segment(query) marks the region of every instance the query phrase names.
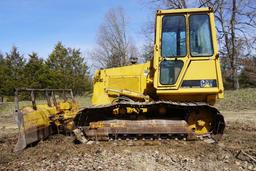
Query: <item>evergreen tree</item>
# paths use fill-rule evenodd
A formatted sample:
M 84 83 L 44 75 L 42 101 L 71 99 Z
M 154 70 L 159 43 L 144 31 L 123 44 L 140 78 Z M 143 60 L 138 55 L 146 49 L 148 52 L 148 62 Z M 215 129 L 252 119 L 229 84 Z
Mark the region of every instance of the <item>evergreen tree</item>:
M 75 94 L 80 94 L 85 91 L 87 90 L 88 92 L 90 89 L 90 84 L 88 74 L 88 68 L 84 58 L 81 53 L 79 49 L 70 49 L 70 48 L 68 49 L 69 53 L 69 58 L 71 66 L 70 71 L 69 71 L 71 75 L 71 83 L 72 87 L 71 87 L 74 91 Z
M 49 57 L 46 62 L 46 63 L 50 69 L 50 77 L 55 80 L 55 84 L 51 86 L 53 86 L 53 88 L 68 88 L 70 84 L 68 82 L 68 70 L 67 72 L 68 64 L 68 59 L 67 61 L 68 55 L 68 51 L 61 42 L 58 42 L 55 47 L 53 51 L 49 56 Z
M 7 67 L 5 73 L 6 78 L 5 83 L 5 89 L 6 95 L 13 95 L 14 89 L 18 87 L 25 87 L 26 85 L 26 83 L 24 81 L 24 72 L 25 60 L 23 56 L 24 55 L 21 55 L 17 48 L 17 47 L 14 46 L 9 53 L 6 53 L 6 59 L 5 57 L 6 67 Z
M 45 64 L 44 60 L 39 58 L 37 54 L 38 53 L 32 52 L 33 53 L 29 54 L 29 58 L 28 62 L 25 67 L 24 70 L 25 79 L 27 84 L 27 87 L 34 88 L 47 88 L 51 87 L 52 83 L 50 77 L 49 67 Z
M 7 94 L 6 86 L 7 74 L 6 76 L 7 68 L 6 61 L 2 53 L 0 53 L 0 98 Z
M 77 94 L 81 94 L 85 91 L 90 89 L 89 77 L 87 72 L 88 68 L 84 59 L 79 49 L 75 49 L 69 48 L 64 47 L 61 42 L 58 42 L 55 47 L 53 51 L 49 56 L 46 63 L 47 65 L 50 69 L 50 76 L 54 81 L 55 85 L 52 86 L 55 88 L 69 88 L 73 89 L 74 93 Z
M 61 42 L 58 42 L 46 61 L 39 58 L 37 53 L 33 52 L 27 56 L 29 56 L 27 63 L 16 47 L 13 47 L 9 53 L 7 53 L 5 58 L 0 52 L 0 96 L 12 96 L 14 93 L 14 89 L 23 87 L 30 88 L 71 88 L 74 92 L 74 94 L 78 94 L 80 95 L 87 91 L 91 89 L 88 73 L 88 68 L 85 59 L 82 55 L 81 51 L 78 49 L 67 48 L 63 46 Z

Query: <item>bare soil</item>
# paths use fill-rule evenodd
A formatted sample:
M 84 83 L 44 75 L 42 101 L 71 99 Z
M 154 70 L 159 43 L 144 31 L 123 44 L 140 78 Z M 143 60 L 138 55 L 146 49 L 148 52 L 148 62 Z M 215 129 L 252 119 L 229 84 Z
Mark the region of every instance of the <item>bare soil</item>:
M 130 141 L 90 142 L 93 144 L 74 144 L 72 136 L 57 135 L 53 136 L 46 140 L 40 142 L 36 145 L 15 154 L 12 150 L 17 140 L 17 129 L 15 123 L 11 117 L 0 118 L 0 170 L 256 170 L 256 138 L 256 110 L 246 110 L 248 111 L 231 112 L 223 111 L 227 126 L 222 140 L 217 143 L 211 144 L 201 141 L 166 140 L 158 141 L 159 140 L 152 141 L 148 140 Z

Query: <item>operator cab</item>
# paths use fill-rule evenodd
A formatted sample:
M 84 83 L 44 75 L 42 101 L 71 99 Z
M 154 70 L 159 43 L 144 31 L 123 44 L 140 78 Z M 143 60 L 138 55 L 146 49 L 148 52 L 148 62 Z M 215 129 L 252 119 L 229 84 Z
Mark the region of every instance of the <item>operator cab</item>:
M 189 9 L 167 10 L 161 10 L 157 12 L 156 21 L 155 50 L 154 48 L 154 66 L 159 69 L 155 73 L 154 86 L 159 93 L 171 93 L 167 90 L 187 89 L 185 91 L 189 93 L 188 88 L 195 88 L 190 92 L 195 93 L 202 92 L 201 88 L 212 88 L 205 92 L 208 93 L 218 93 L 223 90 L 223 88 L 219 66 L 217 43 L 216 36 L 213 10 L 210 8 L 201 8 L 197 9 Z

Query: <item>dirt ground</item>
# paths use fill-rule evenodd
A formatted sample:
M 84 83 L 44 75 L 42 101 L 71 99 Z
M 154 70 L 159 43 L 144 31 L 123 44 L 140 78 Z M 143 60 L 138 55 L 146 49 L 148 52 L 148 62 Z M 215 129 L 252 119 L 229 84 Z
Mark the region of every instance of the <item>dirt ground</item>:
M 17 140 L 17 129 L 12 117 L 0 117 L 0 170 L 256 170 L 256 139 L 256 110 L 248 110 L 246 111 L 232 112 L 224 111 L 222 112 L 225 118 L 227 124 L 223 138 L 219 143 L 211 144 L 201 141 L 167 140 L 157 141 L 159 140 L 152 141 L 148 140 L 144 141 L 128 141 L 92 142 L 92 144 L 73 144 L 73 137 L 68 137 L 61 135 L 55 135 L 44 141 L 39 142 L 36 146 L 28 148 L 21 152 L 16 153 L 12 152 L 14 146 Z

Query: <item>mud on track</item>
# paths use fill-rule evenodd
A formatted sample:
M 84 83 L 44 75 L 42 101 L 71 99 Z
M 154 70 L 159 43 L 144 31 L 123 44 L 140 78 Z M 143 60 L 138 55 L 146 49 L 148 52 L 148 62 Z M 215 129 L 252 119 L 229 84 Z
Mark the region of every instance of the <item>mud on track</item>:
M 17 140 L 16 129 L 13 128 L 11 122 L 8 126 L 5 121 L 5 127 L 0 128 L 0 170 L 81 170 L 171 170 L 256 170 L 256 163 L 252 160 L 256 158 L 256 111 L 243 111 L 241 112 L 223 112 L 226 120 L 227 124 L 223 139 L 217 144 L 210 144 L 200 141 L 178 141 L 174 140 L 164 141 L 152 141 L 148 140 L 144 141 L 129 141 L 93 142 L 90 144 L 73 144 L 73 137 L 66 137 L 62 135 L 56 135 L 44 141 L 40 142 L 35 146 L 18 153 L 13 153 L 12 150 Z M 241 153 L 237 156 L 241 149 L 245 154 Z

